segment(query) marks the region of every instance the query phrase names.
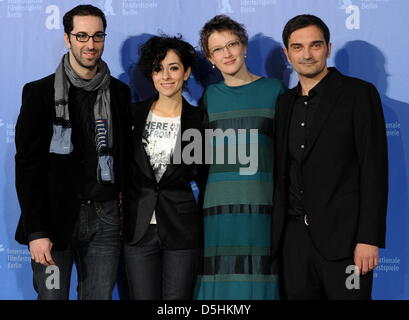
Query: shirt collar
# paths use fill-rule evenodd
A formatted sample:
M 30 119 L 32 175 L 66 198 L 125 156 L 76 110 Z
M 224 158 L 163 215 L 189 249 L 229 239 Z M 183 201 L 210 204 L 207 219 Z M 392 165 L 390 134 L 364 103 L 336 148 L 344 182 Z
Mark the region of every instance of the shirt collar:
M 325 87 L 328 82 L 332 77 L 334 73 L 332 68 L 328 68 L 328 72 L 325 76 L 315 87 L 310 90 L 309 95 L 310 96 L 319 95 L 317 96 L 322 96 L 325 90 Z M 298 97 L 298 96 L 302 96 L 302 91 L 300 82 L 298 82 L 297 86 L 292 89 L 292 93 Z

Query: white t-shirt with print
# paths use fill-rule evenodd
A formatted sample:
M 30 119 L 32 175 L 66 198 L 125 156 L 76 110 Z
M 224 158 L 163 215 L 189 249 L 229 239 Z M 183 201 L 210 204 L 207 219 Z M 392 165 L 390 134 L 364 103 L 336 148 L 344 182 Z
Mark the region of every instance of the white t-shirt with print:
M 142 142 L 148 157 L 157 181 L 158 183 L 166 170 L 167 166 L 170 162 L 171 156 L 175 147 L 180 127 L 180 116 L 174 117 L 161 117 L 150 111 L 147 119 L 142 137 Z M 157 224 L 155 213 L 154 211 L 151 220 L 151 224 Z

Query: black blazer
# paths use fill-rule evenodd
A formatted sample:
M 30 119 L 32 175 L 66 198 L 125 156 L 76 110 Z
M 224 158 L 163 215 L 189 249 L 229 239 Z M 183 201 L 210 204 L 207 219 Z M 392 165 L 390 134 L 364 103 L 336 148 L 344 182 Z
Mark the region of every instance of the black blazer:
M 333 73 L 325 87 L 325 92 L 316 111 L 310 132 L 307 139 L 300 171 L 301 183 L 303 187 L 304 205 L 309 224 L 308 229 L 317 248 L 326 259 L 334 260 L 353 256 L 354 248 L 357 243 L 371 244 L 382 248 L 385 244 L 387 198 L 388 188 L 387 144 L 384 118 L 379 94 L 373 85 L 358 79 L 344 76 L 334 68 L 329 68 Z M 277 180 L 274 198 L 273 231 L 273 254 L 279 249 L 286 214 L 288 177 L 288 133 L 295 97 L 291 89 L 279 98 L 276 111 L 276 176 Z
M 199 248 L 202 243 L 202 229 L 201 200 L 196 203 L 190 182 L 195 181 L 199 188 L 201 196 L 206 176 L 206 166 L 195 164 L 168 164 L 167 168 L 161 179 L 157 182 L 148 157 L 142 144 L 142 135 L 150 109 L 157 96 L 155 97 L 143 102 L 135 104 L 132 109 L 133 117 L 133 129 L 131 139 L 132 161 L 129 167 L 130 171 L 128 175 L 127 189 L 124 195 L 124 240 L 131 245 L 138 243 L 147 230 L 154 210 L 156 217 L 160 238 L 167 248 L 174 249 L 180 249 Z M 188 129 L 194 128 L 202 133 L 206 122 L 206 117 L 201 107 L 192 107 L 184 98 L 181 117 L 181 133 Z M 181 151 L 189 142 L 178 139 L 176 143 L 181 145 Z
M 69 244 L 80 207 L 80 200 L 78 196 L 80 188 L 78 184 L 80 171 L 79 161 L 73 154 L 63 155 L 48 152 L 53 132 L 53 122 L 55 117 L 54 88 L 54 73 L 42 79 L 26 84 L 23 89 L 21 110 L 16 125 L 15 137 L 16 149 L 15 162 L 16 188 L 21 210 L 21 215 L 15 235 L 16 240 L 23 245 L 29 242 L 28 236 L 35 233 L 40 234 L 44 237 L 49 237 L 53 243 L 53 248 L 64 249 Z M 126 158 L 125 131 L 129 117 L 130 93 L 128 86 L 111 76 L 110 88 L 111 100 L 111 110 L 113 125 L 113 145 L 115 178 L 119 186 L 122 186 L 124 162 Z

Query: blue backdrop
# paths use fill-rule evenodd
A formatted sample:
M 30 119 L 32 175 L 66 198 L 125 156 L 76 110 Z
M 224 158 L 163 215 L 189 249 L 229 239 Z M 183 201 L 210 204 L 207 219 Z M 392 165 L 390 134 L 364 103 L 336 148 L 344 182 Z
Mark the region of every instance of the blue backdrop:
M 374 299 L 409 299 L 408 257 L 409 225 L 408 210 L 409 126 L 409 63 L 408 59 L 409 1 L 405 0 L 115 0 L 97 1 L 87 1 L 101 8 L 106 14 L 108 22 L 104 59 L 109 65 L 112 74 L 131 86 L 134 100 L 146 98 L 152 92 L 149 84 L 142 80 L 134 66 L 138 59 L 136 48 L 148 38 L 162 31 L 168 34 L 181 33 L 185 39 L 198 47 L 198 33 L 203 24 L 216 14 L 226 13 L 246 26 L 250 37 L 247 61 L 250 71 L 263 76 L 273 76 L 279 78 L 290 88 L 296 84 L 296 75 L 287 64 L 282 53 L 281 31 L 286 22 L 296 14 L 309 13 L 320 16 L 328 25 L 332 33 L 333 52 L 328 65 L 335 66 L 343 73 L 370 81 L 376 85 L 382 98 L 387 128 L 390 166 L 389 173 L 390 178 L 387 235 L 387 248 L 380 251 L 380 263 L 375 273 Z M 32 299 L 36 297 L 32 285 L 32 276 L 29 251 L 14 241 L 14 233 L 20 212 L 14 185 L 14 129 L 21 102 L 21 91 L 24 83 L 41 78 L 53 72 L 66 50 L 63 40 L 62 18 L 65 12 L 84 1 L 18 0 L 0 0 L 0 68 L 1 72 L 0 103 L 0 299 Z M 197 102 L 207 84 L 217 80 L 221 76 L 211 71 L 204 59 L 190 78 L 185 96 L 193 103 Z M 71 294 L 75 298 L 75 285 Z M 114 295 L 118 298 L 118 288 Z

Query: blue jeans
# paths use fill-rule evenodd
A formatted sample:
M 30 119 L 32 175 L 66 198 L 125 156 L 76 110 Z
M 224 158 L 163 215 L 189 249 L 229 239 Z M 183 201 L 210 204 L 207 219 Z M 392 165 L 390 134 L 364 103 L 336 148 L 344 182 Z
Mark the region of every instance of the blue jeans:
M 38 294 L 38 300 L 65 300 L 69 299 L 70 284 L 72 267 L 74 262 L 77 268 L 78 282 L 77 292 L 79 300 L 108 300 L 112 298 L 112 291 L 116 281 L 121 242 L 120 237 L 120 221 L 117 201 L 89 202 L 82 203 L 70 246 L 64 250 L 52 250 L 51 255 L 58 268 L 58 273 L 51 267 L 46 267 L 32 260 L 33 278 L 34 287 Z M 58 275 L 58 280 L 54 279 Z

